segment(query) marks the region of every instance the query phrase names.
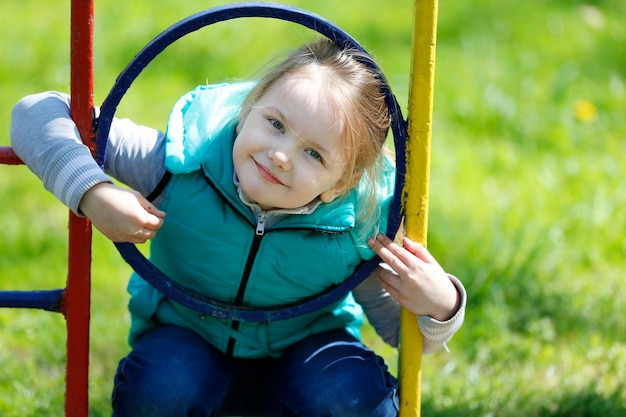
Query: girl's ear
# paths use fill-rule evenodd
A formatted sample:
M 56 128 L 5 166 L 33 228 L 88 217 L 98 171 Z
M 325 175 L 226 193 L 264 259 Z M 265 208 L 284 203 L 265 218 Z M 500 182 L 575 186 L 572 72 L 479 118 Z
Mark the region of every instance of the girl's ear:
M 341 188 L 336 185 L 320 194 L 320 198 L 323 202 L 327 203 L 331 203 L 335 198 L 341 195 L 345 192 L 345 187 L 341 187 Z
M 344 194 L 353 187 L 357 185 L 361 177 L 361 172 L 355 174 L 351 177 L 347 179 L 345 178 L 341 179 L 332 187 L 324 192 L 320 194 L 320 198 L 323 202 L 328 203 L 332 202 L 336 198 Z

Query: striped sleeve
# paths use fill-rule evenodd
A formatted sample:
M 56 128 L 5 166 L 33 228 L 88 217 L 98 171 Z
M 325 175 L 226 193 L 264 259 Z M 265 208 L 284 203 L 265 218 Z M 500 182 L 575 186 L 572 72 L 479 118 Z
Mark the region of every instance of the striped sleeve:
M 41 179 L 46 189 L 51 192 L 62 202 L 78 215 L 78 206 L 83 194 L 94 185 L 101 182 L 111 182 L 110 178 L 104 173 L 93 159 L 89 150 L 82 142 L 77 129 L 70 116 L 70 97 L 66 94 L 55 92 L 46 92 L 26 96 L 12 108 L 11 143 L 15 152 L 35 175 Z
M 62 202 L 75 213 L 80 215 L 78 208 L 83 195 L 87 191 L 95 185 L 104 182 L 112 182 L 110 178 L 106 175 L 94 160 L 88 149 L 86 147 L 71 149 L 59 157 L 55 162 L 50 164 L 50 169 L 48 169 L 42 179 L 45 188 L 58 198 Z
M 398 346 L 400 327 L 400 305 L 391 295 L 377 284 L 375 276 L 372 274 L 353 290 L 356 301 L 361 305 L 370 323 L 377 333 L 385 342 L 394 347 Z M 448 274 L 449 278 L 456 288 L 460 297 L 459 308 L 453 317 L 445 321 L 440 321 L 428 316 L 422 315 L 416 316 L 419 328 L 424 338 L 433 344 L 442 346 L 447 350 L 446 344 L 461 327 L 464 320 L 467 295 L 462 283 L 455 276 Z
M 455 286 L 459 294 L 460 298 L 459 308 L 453 317 L 446 321 L 440 321 L 428 316 L 418 315 L 418 326 L 424 338 L 436 344 L 442 345 L 448 351 L 446 344 L 459 329 L 463 325 L 467 297 L 466 292 L 461 282 L 457 278 L 452 275 L 448 274 L 449 278 Z

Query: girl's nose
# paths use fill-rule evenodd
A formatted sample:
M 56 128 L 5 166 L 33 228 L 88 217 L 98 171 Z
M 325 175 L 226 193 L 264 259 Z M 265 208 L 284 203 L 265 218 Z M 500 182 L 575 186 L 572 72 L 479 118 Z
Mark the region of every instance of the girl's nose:
M 274 165 L 282 170 L 287 171 L 291 170 L 292 164 L 292 159 L 289 150 L 275 147 L 268 149 L 268 157 Z

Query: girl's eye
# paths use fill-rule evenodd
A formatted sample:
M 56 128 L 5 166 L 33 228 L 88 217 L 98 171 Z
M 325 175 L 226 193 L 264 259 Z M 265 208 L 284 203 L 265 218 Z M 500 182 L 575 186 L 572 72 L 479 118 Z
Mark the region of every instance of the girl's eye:
M 320 153 L 312 149 L 308 149 L 307 151 L 311 157 L 312 157 L 317 160 L 321 162 L 322 161 L 322 157 Z
M 280 131 L 282 133 L 284 133 L 285 130 L 283 124 L 279 120 L 275 119 L 271 118 L 273 119 L 270 119 L 270 123 L 271 123 L 273 127 Z

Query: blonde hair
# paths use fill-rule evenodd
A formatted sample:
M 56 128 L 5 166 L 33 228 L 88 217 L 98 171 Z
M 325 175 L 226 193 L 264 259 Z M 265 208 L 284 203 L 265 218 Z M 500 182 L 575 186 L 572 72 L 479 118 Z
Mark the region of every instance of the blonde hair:
M 343 143 L 346 166 L 339 183 L 345 194 L 360 182 L 365 187 L 360 191 L 361 205 L 370 216 L 376 211 L 377 201 L 377 179 L 382 166 L 382 151 L 390 124 L 390 118 L 380 74 L 365 62 L 371 62 L 371 58 L 365 53 L 354 48 L 344 48 L 327 39 L 320 39 L 304 45 L 293 52 L 284 60 L 270 69 L 252 90 L 244 101 L 240 115 L 240 121 L 246 118 L 257 101 L 274 85 L 281 79 L 313 65 L 327 69 L 333 76 L 328 78 L 328 91 L 344 124 Z

